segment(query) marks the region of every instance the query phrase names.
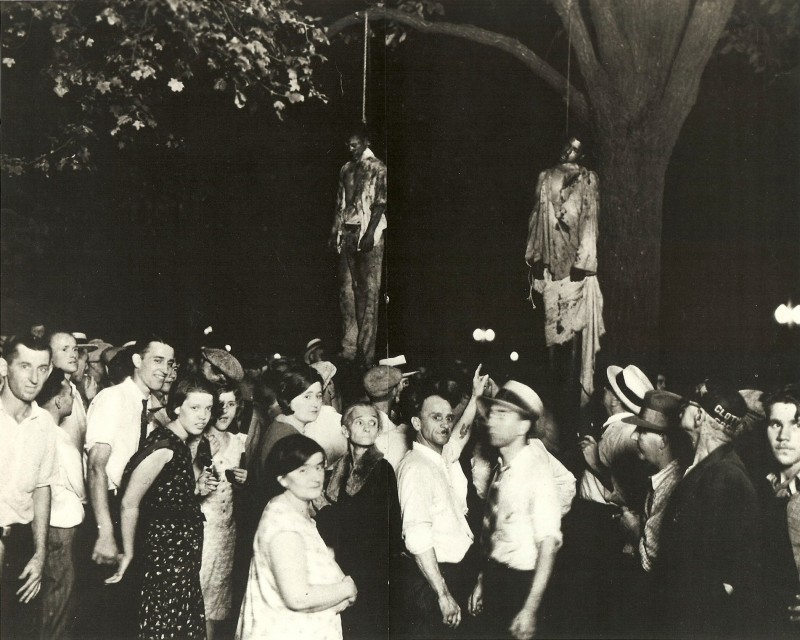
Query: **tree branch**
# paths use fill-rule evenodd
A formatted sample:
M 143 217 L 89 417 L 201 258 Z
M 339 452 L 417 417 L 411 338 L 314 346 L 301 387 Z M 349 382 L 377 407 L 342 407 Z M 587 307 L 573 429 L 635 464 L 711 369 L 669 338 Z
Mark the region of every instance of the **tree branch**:
M 657 117 L 673 121 L 674 129 L 677 133 L 688 111 L 695 103 L 703 71 L 731 15 L 736 0 L 698 0 L 689 21 L 664 91 L 664 98 L 659 107 Z
M 603 0 L 590 0 L 590 8 L 597 39 L 600 61 L 604 66 L 612 68 L 616 71 L 631 71 L 634 63 L 632 52 L 625 44 L 625 37 L 622 32 L 613 11 L 614 5 Z
M 578 0 L 553 0 L 553 4 L 562 21 L 564 28 L 570 31 L 571 44 L 577 55 L 583 77 L 590 95 L 594 94 L 596 88 L 605 83 L 607 77 L 605 72 L 599 63 L 587 27 L 580 9 Z
M 424 33 L 453 36 L 489 46 L 508 53 L 524 64 L 547 84 L 565 98 L 569 90 L 570 102 L 570 109 L 578 120 L 585 125 L 589 123 L 589 111 L 586 96 L 568 82 L 566 78 L 531 50 L 513 38 L 471 25 L 442 22 L 430 22 L 399 10 L 381 7 L 375 7 L 368 10 L 369 19 L 376 21 L 393 21 Z M 329 40 L 350 26 L 363 23 L 364 12 L 357 12 L 333 22 L 327 29 Z

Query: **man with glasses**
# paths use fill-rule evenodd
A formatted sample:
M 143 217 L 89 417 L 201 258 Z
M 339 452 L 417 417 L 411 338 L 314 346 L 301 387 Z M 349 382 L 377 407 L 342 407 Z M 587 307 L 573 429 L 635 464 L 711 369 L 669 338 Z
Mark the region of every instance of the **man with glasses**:
M 359 126 L 349 138 L 348 146 L 352 159 L 344 165 L 340 171 L 335 217 L 328 245 L 340 254 L 338 276 L 340 287 L 340 306 L 342 317 L 342 357 L 367 366 L 373 362 L 377 327 L 378 304 L 384 248 L 383 232 L 386 227 L 387 172 L 385 164 L 377 158 L 369 147 L 369 140 L 364 126 Z
M 91 552 L 92 561 L 98 566 L 91 590 L 97 600 L 86 607 L 87 625 L 83 632 L 90 637 L 126 637 L 133 632 L 136 618 L 136 597 L 131 591 L 130 581 L 124 581 L 116 585 L 104 585 L 101 581 L 113 574 L 120 554 L 120 486 L 124 470 L 129 460 L 141 447 L 149 431 L 149 404 L 152 394 L 159 392 L 175 366 L 174 348 L 162 337 L 151 335 L 136 342 L 132 349 L 133 373 L 120 384 L 103 390 L 95 398 L 88 409 L 88 422 L 85 447 L 88 455 L 88 481 L 94 526 L 89 528 L 90 538 L 94 540 Z
M 411 450 L 406 453 L 397 468 L 399 498 L 401 503 L 403 539 L 410 556 L 406 556 L 400 597 L 394 599 L 398 606 L 393 622 L 404 637 L 432 638 L 451 637 L 462 622 L 462 613 L 476 578 L 479 553 L 467 520 L 467 479 L 459 463 L 459 458 L 469 438 L 476 407 L 476 396 L 482 392 L 488 377 L 476 374 L 475 391 L 460 422 L 456 425 L 451 404 L 433 388 L 409 392 L 417 394 L 411 423 L 417 434 Z

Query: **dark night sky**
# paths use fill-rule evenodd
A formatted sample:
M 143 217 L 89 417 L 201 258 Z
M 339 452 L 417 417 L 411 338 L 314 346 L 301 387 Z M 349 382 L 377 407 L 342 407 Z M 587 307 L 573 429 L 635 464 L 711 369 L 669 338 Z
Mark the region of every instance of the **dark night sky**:
M 48 227 L 42 255 L 4 255 L 2 289 L 4 332 L 27 312 L 116 341 L 152 325 L 180 332 L 188 343 L 198 339 L 203 326 L 213 324 L 221 341 L 267 349 L 297 350 L 314 335 L 335 340 L 339 328 L 334 258 L 325 248 L 339 167 L 347 159 L 343 127 L 360 116 L 360 44 L 333 46 L 321 79 L 331 103 L 301 105 L 280 125 L 266 108 L 251 114 L 214 101 L 192 101 L 188 91 L 170 117 L 188 141 L 182 152 L 153 149 L 117 150 L 100 145 L 97 173 L 3 178 L 3 204 Z M 491 326 L 498 332 L 493 355 L 504 359 L 513 348 L 523 354 L 522 369 L 540 354 L 540 328 L 528 302 L 523 252 L 536 175 L 553 162 L 564 133 L 565 108 L 553 91 L 508 56 L 469 42 L 410 33 L 402 47 L 387 52 L 373 42 L 369 103 L 375 153 L 387 161 L 390 185 L 388 255 L 390 350 L 420 357 L 445 353 L 477 358 L 470 336 L 476 325 Z M 664 206 L 662 332 L 663 367 L 669 371 L 714 372 L 733 363 L 747 371 L 779 352 L 797 348 L 800 330 L 780 331 L 771 318 L 774 307 L 790 298 L 800 303 L 799 89 L 796 75 L 766 83 L 739 60 L 715 58 L 707 68 L 697 105 L 686 123 L 668 171 Z M 448 15 L 517 36 L 562 68 L 566 43 L 555 16 L 545 3 L 448 2 Z M 17 73 L 5 74 L 2 87 L 4 145 L 28 133 L 38 118 L 57 117 L 57 112 L 25 102 L 31 95 Z M 337 9 L 353 3 L 327 3 Z

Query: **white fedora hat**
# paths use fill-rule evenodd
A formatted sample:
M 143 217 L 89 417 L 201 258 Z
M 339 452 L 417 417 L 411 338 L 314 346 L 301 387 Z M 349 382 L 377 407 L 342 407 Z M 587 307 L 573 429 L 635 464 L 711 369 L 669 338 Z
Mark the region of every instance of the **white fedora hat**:
M 636 365 L 631 364 L 623 368 L 612 364 L 607 369 L 607 377 L 612 389 L 627 408 L 636 414 L 640 413 L 646 392 L 654 389 L 653 385 L 642 371 Z

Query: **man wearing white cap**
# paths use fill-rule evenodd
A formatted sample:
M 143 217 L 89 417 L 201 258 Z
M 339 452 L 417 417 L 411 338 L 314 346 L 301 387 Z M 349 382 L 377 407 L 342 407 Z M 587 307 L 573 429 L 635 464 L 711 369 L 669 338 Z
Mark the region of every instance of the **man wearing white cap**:
M 555 483 L 546 454 L 528 443 L 528 435 L 543 410 L 541 399 L 530 387 L 512 380 L 505 384 L 494 398 L 479 397 L 479 405 L 488 414 L 487 425 L 490 443 L 501 452 L 490 486 L 481 540 L 487 560 L 470 598 L 469 609 L 471 614 L 481 616 L 487 638 L 511 637 L 523 640 L 533 638 L 537 630 L 540 606 L 550 578 L 557 551 L 561 544 L 561 510 Z

